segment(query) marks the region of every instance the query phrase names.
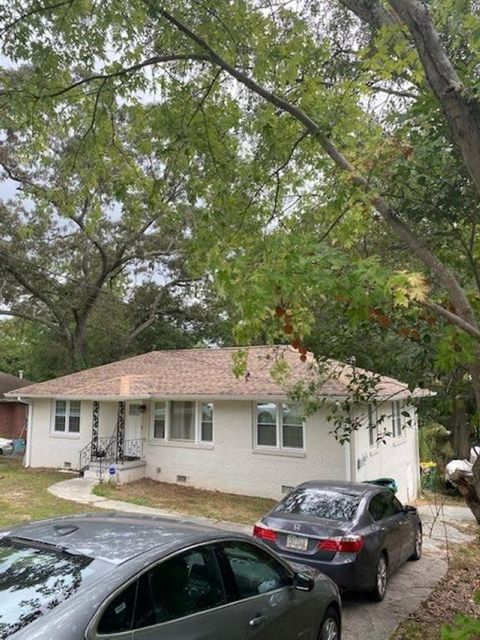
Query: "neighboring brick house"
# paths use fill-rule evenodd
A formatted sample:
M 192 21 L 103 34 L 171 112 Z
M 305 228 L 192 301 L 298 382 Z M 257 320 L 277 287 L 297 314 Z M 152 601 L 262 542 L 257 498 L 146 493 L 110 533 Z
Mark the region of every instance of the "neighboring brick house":
M 5 373 L 0 372 L 0 437 L 16 439 L 26 437 L 27 414 L 28 404 L 23 401 L 19 401 L 14 397 L 6 397 L 4 394 L 13 390 L 32 384 L 31 382 L 22 378 Z
M 319 381 L 313 356 L 302 363 L 298 353 L 289 347 L 248 347 L 248 374 L 237 379 L 233 373 L 232 348 L 156 351 L 29 386 L 19 392 L 30 401 L 28 436 L 25 465 L 35 467 L 59 467 L 76 469 L 91 475 L 105 474 L 107 465 L 120 483 L 145 477 L 220 491 L 277 498 L 291 487 L 310 479 L 366 480 L 382 476 L 391 476 L 398 482 L 400 499 L 413 499 L 417 495 L 419 479 L 419 460 L 416 412 L 410 401 L 411 397 L 425 395 L 425 391 L 409 392 L 405 384 L 382 376 L 376 390 L 378 409 L 386 418 L 383 426 L 394 434 L 382 445 L 377 438 L 378 426 L 372 406 L 362 405 L 353 409 L 364 427 L 353 433 L 350 443 L 341 446 L 332 434 L 332 425 L 327 418 L 334 404 L 348 395 L 348 384 L 355 372 L 350 365 L 330 361 L 328 374 Z M 289 383 L 317 381 L 316 395 L 326 401 L 317 412 L 304 419 L 301 407 L 292 403 L 287 387 L 274 380 L 270 372 L 274 359 L 281 357 L 289 364 Z M 405 408 L 410 412 L 412 424 L 406 425 Z M 369 374 L 357 368 L 356 373 Z

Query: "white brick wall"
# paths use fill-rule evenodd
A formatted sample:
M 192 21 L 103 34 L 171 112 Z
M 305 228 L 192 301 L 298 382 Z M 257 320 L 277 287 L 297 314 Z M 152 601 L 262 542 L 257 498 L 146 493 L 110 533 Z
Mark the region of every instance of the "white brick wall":
M 331 426 L 325 419 L 325 410 L 307 419 L 305 429 L 305 452 L 296 454 L 259 451 L 254 449 L 253 404 L 249 401 L 215 401 L 214 406 L 214 441 L 211 446 L 176 443 L 155 443 L 150 438 L 150 402 L 145 400 L 137 402 L 147 405 L 147 412 L 142 415 L 146 475 L 159 481 L 176 482 L 178 475 L 187 477 L 187 484 L 197 487 L 249 495 L 280 498 L 282 485 L 293 486 L 311 479 L 370 479 L 381 476 L 394 477 L 400 487 L 399 496 L 402 500 L 412 499 L 416 494 L 418 483 L 418 461 L 416 429 L 408 428 L 404 439 L 371 449 L 368 442 L 368 431 L 366 427 L 356 433 L 352 449 L 348 444 L 341 447 L 330 433 Z M 61 467 L 68 461 L 76 469 L 80 449 L 90 441 L 92 425 L 92 401 L 82 401 L 80 428 L 79 436 L 53 434 L 52 429 L 53 404 L 51 400 L 33 400 L 31 440 L 30 465 L 36 467 Z M 100 402 L 100 436 L 112 435 L 116 422 L 117 402 Z M 363 457 L 366 463 L 357 470 L 357 460 Z
M 406 502 L 410 501 L 417 497 L 419 484 L 419 460 L 416 412 L 415 408 L 401 404 L 401 410 L 409 412 L 412 419 L 412 426 L 405 426 L 402 438 L 386 437 L 386 444 L 380 443 L 372 447 L 369 443 L 368 421 L 366 411 L 361 414 L 364 426 L 355 433 L 355 463 L 360 460 L 362 464 L 356 470 L 356 479 L 360 481 L 369 480 L 381 477 L 390 477 L 394 478 L 399 488 L 397 495 L 401 501 Z M 378 406 L 378 416 L 386 416 L 384 421 L 379 427 L 379 431 L 384 427 L 391 431 L 391 403 L 386 403 Z
M 328 432 L 330 427 L 317 416 L 308 419 L 305 431 L 305 442 L 306 452 L 298 455 L 289 455 L 281 453 L 266 453 L 253 449 L 253 412 L 252 403 L 248 401 L 223 401 L 214 403 L 214 439 L 213 448 L 203 448 L 180 444 L 146 444 L 147 476 L 161 481 L 175 482 L 178 474 L 187 476 L 187 484 L 198 487 L 248 495 L 280 498 L 282 485 L 294 486 L 307 480 L 324 478 L 345 479 L 345 451 Z M 156 467 L 160 467 L 162 472 L 156 473 Z
M 91 439 L 92 417 L 92 401 L 81 401 L 80 434 L 61 434 L 53 432 L 54 401 L 47 399 L 32 400 L 32 428 L 29 428 L 29 441 L 27 445 L 30 449 L 30 466 L 39 467 L 63 468 L 65 462 L 69 462 L 75 470 L 78 466 L 80 449 L 86 445 Z

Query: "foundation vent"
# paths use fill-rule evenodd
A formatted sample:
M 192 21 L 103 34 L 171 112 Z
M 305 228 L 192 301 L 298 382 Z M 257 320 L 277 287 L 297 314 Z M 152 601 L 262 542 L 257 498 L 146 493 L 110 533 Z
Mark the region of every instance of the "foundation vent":
M 176 477 L 176 481 L 180 483 L 185 483 L 187 480 L 187 476 L 183 475 L 177 475 Z

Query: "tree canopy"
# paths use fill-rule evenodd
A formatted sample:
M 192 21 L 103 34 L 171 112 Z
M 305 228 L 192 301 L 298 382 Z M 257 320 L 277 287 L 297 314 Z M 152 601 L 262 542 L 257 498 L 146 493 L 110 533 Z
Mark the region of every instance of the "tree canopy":
M 237 306 L 236 340 L 246 342 L 261 332 L 272 340 L 289 338 L 301 355 L 318 317 L 318 308 L 328 304 L 354 327 L 368 320 L 389 331 L 398 323 L 398 335 L 408 341 L 430 339 L 440 368 L 461 371 L 480 407 L 478 216 L 480 181 L 480 120 L 478 82 L 480 15 L 475 0 L 339 0 L 333 4 L 318 0 L 233 0 L 229 2 L 133 0 L 126 5 L 111 1 L 67 0 L 50 4 L 15 0 L 3 11 L 3 52 L 10 64 L 2 72 L 1 104 L 5 172 L 33 163 L 43 176 L 63 159 L 53 144 L 59 132 L 69 133 L 68 155 L 82 171 L 83 191 L 75 183 L 75 217 L 84 195 L 93 192 L 87 176 L 107 176 L 105 189 L 116 189 L 112 199 L 128 212 L 133 224 L 166 207 L 166 228 L 181 229 L 188 248 L 185 265 L 191 278 L 213 278 L 219 291 Z M 476 492 L 470 501 L 480 503 L 480 462 L 475 469 Z M 103 229 L 93 212 L 86 213 L 87 228 Z M 169 176 L 181 189 L 169 203 Z M 153 178 L 144 160 L 154 157 Z M 155 184 L 153 209 L 149 197 L 151 184 Z M 125 168 L 117 180 L 117 166 Z

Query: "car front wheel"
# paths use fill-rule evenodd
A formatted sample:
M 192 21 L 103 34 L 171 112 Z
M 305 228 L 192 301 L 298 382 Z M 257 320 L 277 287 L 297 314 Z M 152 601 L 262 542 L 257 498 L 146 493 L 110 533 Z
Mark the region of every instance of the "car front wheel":
M 387 588 L 388 572 L 388 566 L 386 557 L 384 553 L 382 553 L 378 560 L 375 576 L 375 586 L 371 593 L 372 597 L 375 601 L 382 601 L 385 596 Z
M 333 608 L 329 608 L 326 613 L 322 622 L 319 635 L 317 640 L 341 640 L 340 622 L 340 618 L 338 612 Z

